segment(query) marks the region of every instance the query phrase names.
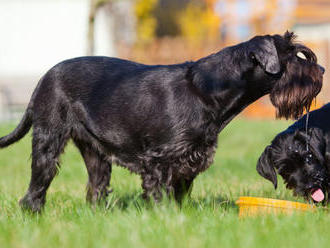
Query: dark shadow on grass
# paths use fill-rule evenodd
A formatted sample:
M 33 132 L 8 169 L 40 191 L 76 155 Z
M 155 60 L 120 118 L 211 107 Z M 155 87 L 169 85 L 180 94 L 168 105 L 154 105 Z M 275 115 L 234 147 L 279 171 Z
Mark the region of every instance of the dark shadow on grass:
M 194 209 L 198 211 L 202 211 L 204 209 L 221 209 L 225 211 L 233 210 L 238 212 L 238 207 L 233 200 L 219 196 L 212 196 L 193 198 L 189 197 L 185 198 L 181 204 L 177 203 L 173 198 L 165 196 L 161 202 L 156 202 L 152 200 L 147 200 L 143 198 L 141 192 L 135 191 L 137 192 L 133 192 L 122 194 L 118 194 L 114 193 L 109 196 L 106 203 L 106 210 L 109 211 L 116 210 L 125 211 L 129 208 L 135 208 L 139 212 L 150 209 L 156 206 L 160 206 L 177 207 L 183 210 L 188 209 Z
M 177 203 L 173 198 L 165 196 L 161 202 L 156 202 L 152 200 L 147 200 L 142 197 L 141 191 L 123 192 L 119 192 L 113 191 L 108 197 L 106 201 L 94 206 L 88 204 L 83 199 L 73 198 L 65 196 L 57 197 L 52 197 L 48 202 L 49 205 L 41 213 L 34 213 L 28 210 L 21 210 L 24 217 L 31 218 L 40 217 L 58 206 L 63 200 L 76 202 L 75 206 L 79 209 L 90 208 L 94 212 L 106 212 L 110 213 L 113 211 L 117 211 L 124 212 L 133 210 L 139 213 L 157 208 L 159 207 L 178 210 L 183 212 L 193 210 L 202 214 L 204 210 L 210 211 L 238 212 L 238 207 L 232 199 L 223 197 L 219 195 L 212 195 L 204 197 L 186 197 L 181 204 Z M 69 208 L 64 210 L 64 212 L 69 212 L 73 210 Z
M 234 210 L 234 211 L 238 211 L 238 207 L 233 200 L 226 198 L 223 197 L 218 195 L 219 196 L 212 196 L 193 198 L 186 198 L 183 204 L 183 207 L 194 208 L 198 210 L 202 210 L 206 208 L 213 209 L 221 209 L 225 211 Z

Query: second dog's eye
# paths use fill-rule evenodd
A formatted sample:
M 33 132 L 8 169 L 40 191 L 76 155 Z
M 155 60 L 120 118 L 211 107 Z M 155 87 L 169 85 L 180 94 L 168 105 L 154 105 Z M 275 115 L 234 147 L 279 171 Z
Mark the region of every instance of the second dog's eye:
M 254 52 L 253 54 L 252 51 L 249 55 L 249 57 L 254 64 L 257 65 L 258 63 L 257 57 L 256 59 Z
M 312 161 L 313 157 L 313 155 L 311 154 L 307 154 L 307 155 L 305 159 L 306 163 L 310 163 Z

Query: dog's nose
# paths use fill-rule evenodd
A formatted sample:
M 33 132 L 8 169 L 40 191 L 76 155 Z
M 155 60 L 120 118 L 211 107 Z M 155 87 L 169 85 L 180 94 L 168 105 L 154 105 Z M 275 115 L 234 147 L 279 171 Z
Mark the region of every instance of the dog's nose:
M 318 65 L 320 70 L 321 70 L 322 74 L 324 74 L 325 70 L 325 68 L 320 65 Z

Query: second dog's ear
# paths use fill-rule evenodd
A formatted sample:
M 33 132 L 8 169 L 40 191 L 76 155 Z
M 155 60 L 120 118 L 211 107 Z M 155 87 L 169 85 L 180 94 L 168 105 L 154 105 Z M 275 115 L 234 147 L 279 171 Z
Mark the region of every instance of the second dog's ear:
M 329 174 L 330 172 L 330 134 L 329 136 L 327 131 L 324 136 L 325 144 L 326 146 L 324 150 L 325 150 L 324 153 L 324 163 L 326 168 Z
M 273 39 L 268 39 L 264 38 L 264 39 L 260 46 L 257 47 L 253 49 L 251 53 L 261 66 L 266 72 L 271 74 L 275 74 L 279 73 L 281 69 L 276 47 L 274 43 Z
M 259 174 L 265 178 L 270 181 L 274 184 L 275 190 L 277 187 L 277 177 L 276 172 L 274 168 L 273 164 L 271 160 L 271 148 L 272 147 L 268 146 L 266 148 L 259 159 L 257 165 L 257 170 Z

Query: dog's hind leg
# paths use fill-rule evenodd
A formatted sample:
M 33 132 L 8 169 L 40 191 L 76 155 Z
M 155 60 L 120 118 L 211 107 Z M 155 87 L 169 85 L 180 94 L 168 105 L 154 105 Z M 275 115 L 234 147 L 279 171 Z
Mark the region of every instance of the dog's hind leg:
M 93 205 L 97 203 L 104 202 L 110 191 L 108 189 L 110 182 L 112 167 L 111 162 L 107 161 L 104 155 L 101 155 L 98 153 L 86 143 L 75 141 L 76 146 L 78 147 L 81 153 L 85 163 L 88 173 L 88 178 L 89 176 L 87 187 L 87 191 L 86 200 Z
M 28 190 L 25 196 L 20 200 L 20 204 L 23 209 L 27 209 L 36 212 L 40 212 L 46 200 L 46 192 L 58 170 L 59 163 L 58 159 L 64 148 L 66 143 L 70 136 L 70 132 L 64 128 L 58 128 L 54 130 L 47 130 L 38 126 L 33 127 L 32 152 L 32 167 L 31 165 L 32 173 Z

